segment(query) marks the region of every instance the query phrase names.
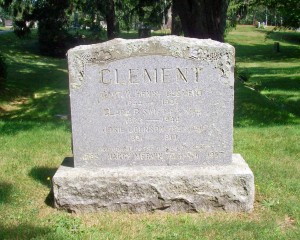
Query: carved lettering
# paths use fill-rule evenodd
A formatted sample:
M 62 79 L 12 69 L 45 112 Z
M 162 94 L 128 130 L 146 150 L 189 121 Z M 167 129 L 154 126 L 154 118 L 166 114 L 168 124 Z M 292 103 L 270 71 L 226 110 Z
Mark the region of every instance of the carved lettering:
M 159 83 L 170 84 L 178 82 L 187 83 L 192 83 L 190 82 L 199 83 L 199 77 L 202 67 L 193 68 L 181 67 L 175 68 L 152 68 L 154 69 L 148 68 L 141 69 L 135 68 L 130 68 L 121 70 L 117 69 L 111 69 L 105 68 L 100 71 L 100 75 L 101 83 L 106 84 L 126 85 L 135 84 L 155 84 Z
M 217 163 L 228 162 L 228 151 L 230 150 L 231 138 L 226 139 L 230 129 L 230 124 L 223 126 L 223 118 L 229 123 L 227 116 L 231 114 L 232 109 L 226 105 L 232 102 L 232 91 L 223 81 L 221 74 L 214 64 L 202 60 L 184 59 L 180 57 L 153 55 L 138 58 L 132 57 L 92 63 L 85 66 L 86 74 L 81 88 L 73 92 L 71 97 L 75 98 L 76 107 L 74 117 L 80 117 L 75 124 L 82 123 L 79 127 L 82 131 L 77 132 L 74 137 L 82 136 L 77 142 L 77 154 L 79 161 L 83 160 L 97 166 L 118 166 L 197 165 L 204 165 Z
M 200 72 L 203 68 L 197 68 L 193 69 L 195 70 L 195 81 L 198 82 L 199 82 L 199 78 Z
M 170 79 L 171 77 L 171 70 L 173 69 L 169 68 L 162 68 L 162 82 L 165 83 L 171 83 L 172 80 Z
M 111 134 L 121 133 L 125 133 L 125 128 L 121 127 L 114 127 L 108 126 L 110 127 L 105 127 L 103 130 L 104 133 Z
M 112 78 L 109 78 L 111 71 L 108 69 L 102 69 L 100 73 L 101 77 L 101 82 L 104 84 L 110 84 L 112 80 L 110 79 Z
M 183 81 L 188 82 L 187 77 L 187 68 L 185 68 L 185 73 L 183 73 L 183 70 L 179 68 L 177 68 L 177 82 L 178 80 L 178 79 L 182 79 Z
M 156 82 L 157 84 L 157 69 L 155 69 L 151 72 L 153 72 L 153 74 L 151 78 L 150 70 L 144 69 L 144 80 L 145 82 L 149 81 L 150 82 Z M 147 81 L 146 80 L 147 78 Z
M 129 82 L 133 84 L 137 84 L 139 83 L 138 72 L 139 72 L 138 69 L 129 69 Z

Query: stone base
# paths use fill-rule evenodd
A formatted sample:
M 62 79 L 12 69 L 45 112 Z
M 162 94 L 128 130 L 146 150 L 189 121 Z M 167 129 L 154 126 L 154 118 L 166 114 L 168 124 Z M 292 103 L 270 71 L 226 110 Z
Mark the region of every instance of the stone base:
M 233 154 L 233 159 L 232 164 L 224 166 L 214 166 L 202 167 L 194 166 L 134 167 L 106 168 L 89 169 L 72 167 L 73 158 L 66 158 L 58 170 L 53 178 L 53 187 L 55 202 L 55 206 L 60 209 L 65 209 L 72 212 L 117 211 L 142 212 L 152 212 L 157 211 L 176 212 L 223 211 L 238 211 L 245 212 L 253 210 L 254 194 L 254 177 L 252 172 L 240 154 Z

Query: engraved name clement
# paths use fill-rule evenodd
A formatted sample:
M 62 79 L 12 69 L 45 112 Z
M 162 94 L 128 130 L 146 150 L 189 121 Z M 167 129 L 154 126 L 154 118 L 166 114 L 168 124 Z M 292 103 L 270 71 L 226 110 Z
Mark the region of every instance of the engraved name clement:
M 187 83 L 192 83 L 190 82 L 199 83 L 199 77 L 200 73 L 203 68 L 201 67 L 188 68 L 182 67 L 177 67 L 175 68 L 161 68 L 145 69 L 147 68 L 141 69 L 131 68 L 122 70 L 120 69 L 116 69 L 104 68 L 99 70 L 100 78 L 100 82 L 107 85 L 112 84 L 128 85 L 135 84 L 140 84 L 163 83 L 169 83 L 169 84 L 178 82 Z

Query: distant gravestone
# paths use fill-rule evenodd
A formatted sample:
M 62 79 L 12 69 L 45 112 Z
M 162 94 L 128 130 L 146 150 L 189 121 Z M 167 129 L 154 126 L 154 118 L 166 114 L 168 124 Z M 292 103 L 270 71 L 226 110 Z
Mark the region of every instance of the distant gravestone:
M 4 23 L 4 26 L 7 27 L 12 27 L 13 25 L 13 20 L 9 19 L 6 19 Z
M 256 23 L 258 24 L 257 27 L 260 28 L 261 27 L 261 23 L 260 22 Z
M 139 38 L 144 38 L 151 37 L 151 29 L 148 27 L 142 27 L 138 29 L 138 34 Z
M 68 52 L 69 68 L 74 167 L 61 166 L 53 179 L 55 205 L 59 208 L 66 208 L 73 211 L 124 210 L 138 212 L 159 210 L 174 211 L 194 211 L 222 209 L 232 211 L 248 211 L 252 209 L 254 194 L 253 174 L 240 155 L 232 155 L 232 148 L 234 80 L 234 48 L 228 44 L 205 40 L 169 36 L 135 40 L 116 39 L 102 44 L 76 47 Z

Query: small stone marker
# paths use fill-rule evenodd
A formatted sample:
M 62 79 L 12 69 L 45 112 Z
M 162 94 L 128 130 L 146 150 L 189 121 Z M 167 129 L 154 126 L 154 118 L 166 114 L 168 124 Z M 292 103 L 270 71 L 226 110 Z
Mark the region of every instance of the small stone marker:
M 75 167 L 61 166 L 53 179 L 53 184 L 56 207 L 76 211 L 124 210 L 138 212 L 161 210 L 170 211 L 208 211 L 221 209 L 231 211 L 249 211 L 253 208 L 254 192 L 254 181 L 252 172 L 240 155 L 232 155 L 233 108 L 234 86 L 234 49 L 231 45 L 209 40 L 203 40 L 172 36 L 132 40 L 115 39 L 101 44 L 77 47 L 68 51 L 74 163 Z
M 280 43 L 278 42 L 274 42 L 274 47 L 273 48 L 276 53 L 280 52 Z
M 138 34 L 139 38 L 144 38 L 151 37 L 151 29 L 148 27 L 142 27 L 138 29 Z

